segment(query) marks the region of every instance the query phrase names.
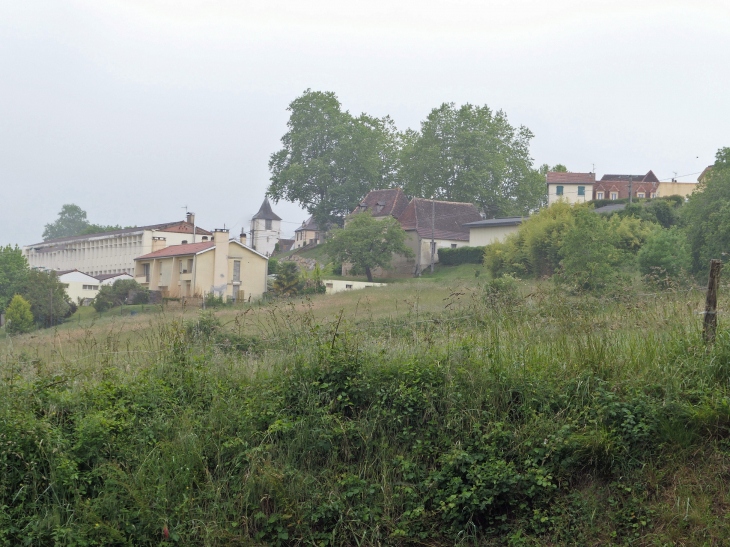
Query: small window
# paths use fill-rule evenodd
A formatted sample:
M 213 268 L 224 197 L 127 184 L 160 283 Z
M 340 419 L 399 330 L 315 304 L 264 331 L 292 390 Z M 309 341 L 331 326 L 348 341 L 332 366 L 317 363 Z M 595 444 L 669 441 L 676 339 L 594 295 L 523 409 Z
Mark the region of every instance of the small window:
M 240 277 L 241 261 L 237 260 L 235 260 L 233 264 L 233 281 L 236 282 L 240 282 Z
M 203 236 L 202 239 L 202 241 L 207 241 L 208 239 L 208 237 L 207 236 Z
M 598 197 L 596 199 L 600 200 L 604 199 L 604 193 L 602 192 L 597 192 L 596 196 Z
M 610 194 L 610 198 L 611 200 L 615 200 L 618 199 L 618 193 L 616 192 L 611 192 Z
M 643 198 L 645 197 L 645 193 L 643 192 L 638 192 L 637 195 L 638 198 Z
M 352 289 L 352 285 L 350 284 L 346 284 L 345 288 L 348 289 Z
M 563 195 L 563 186 L 559 185 L 560 186 L 556 186 L 556 195 Z
M 270 219 L 265 219 L 265 229 L 267 230 L 271 230 L 272 228 L 272 220 Z
M 333 288 L 333 283 L 326 283 L 326 288 Z
M 186 240 L 184 240 L 180 243 L 182 244 L 186 244 L 189 242 Z
M 457 244 L 451 244 L 451 248 L 453 249 L 457 248 Z
M 585 186 L 578 186 L 578 196 L 585 196 Z
M 657 193 L 655 192 L 653 193 L 651 193 L 651 197 L 653 198 L 657 197 Z

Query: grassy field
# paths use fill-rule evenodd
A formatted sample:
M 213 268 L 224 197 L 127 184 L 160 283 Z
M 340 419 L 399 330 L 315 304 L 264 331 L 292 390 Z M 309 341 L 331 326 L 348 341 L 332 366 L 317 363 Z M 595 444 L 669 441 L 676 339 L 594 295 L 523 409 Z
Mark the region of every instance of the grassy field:
M 548 283 L 490 284 L 471 267 L 439 268 L 433 275 L 386 287 L 216 311 L 139 309 L 137 315 L 82 315 L 56 329 L 6 339 L 0 335 L 0 499 L 0 545 L 726 545 L 730 540 L 727 518 L 730 453 L 730 335 L 721 318 L 716 343 L 706 344 L 699 333 L 703 291 L 662 292 L 631 286 L 614 298 L 568 295 Z M 721 288 L 720 310 L 727 309 L 729 288 Z

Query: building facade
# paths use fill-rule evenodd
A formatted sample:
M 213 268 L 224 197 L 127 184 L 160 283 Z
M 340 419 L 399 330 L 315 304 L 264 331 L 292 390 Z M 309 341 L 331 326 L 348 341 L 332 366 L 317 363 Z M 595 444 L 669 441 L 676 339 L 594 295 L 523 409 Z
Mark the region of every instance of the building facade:
M 252 248 L 256 251 L 268 257 L 272 255 L 279 240 L 281 235 L 281 218 L 274 213 L 269 202 L 268 198 L 265 198 L 258 212 L 252 217 L 250 231 L 250 243 Z
M 595 182 L 595 173 L 590 173 L 547 172 L 546 179 L 548 194 L 548 206 L 562 200 L 571 204 L 584 203 L 593 199 L 593 189 Z
M 167 245 L 175 245 L 208 241 L 212 233 L 195 225 L 194 215 L 190 213 L 185 221 L 160 224 L 80 236 L 75 236 L 50 240 L 23 247 L 23 253 L 31 268 L 62 271 L 78 270 L 93 276 L 106 274 L 123 273 L 133 274 L 135 270 L 135 257 L 151 252 L 154 238 L 163 237 Z
M 304 221 L 300 227 L 295 230 L 295 239 L 293 248 L 296 249 L 309 245 L 318 245 L 321 241 L 321 232 L 311 216 L 305 221 Z
M 464 227 L 469 229 L 469 246 L 485 246 L 497 242 L 504 242 L 507 236 L 518 231 L 524 219 L 521 217 L 510 217 L 506 218 L 486 219 L 464 224 Z
M 239 301 L 257 299 L 261 297 L 267 289 L 268 257 L 234 240 L 229 240 L 229 230 L 215 230 L 212 240 L 193 244 L 163 246 L 165 242 L 156 242 L 160 248 L 135 259 L 135 280 L 150 290 L 158 290 L 166 297 L 201 297 L 210 294 Z
M 66 293 L 70 301 L 74 303 L 82 303 L 87 299 L 93 299 L 98 293 L 100 289 L 101 283 L 95 278 L 77 270 L 61 271 L 56 273 L 58 279 L 65 287 Z
M 646 175 L 624 175 L 608 174 L 603 176 L 594 186 L 594 192 L 593 199 L 599 200 L 604 199 L 614 200 L 619 199 L 628 198 L 630 195 L 635 198 L 653 198 L 659 195 L 659 186 L 660 182 L 651 170 Z

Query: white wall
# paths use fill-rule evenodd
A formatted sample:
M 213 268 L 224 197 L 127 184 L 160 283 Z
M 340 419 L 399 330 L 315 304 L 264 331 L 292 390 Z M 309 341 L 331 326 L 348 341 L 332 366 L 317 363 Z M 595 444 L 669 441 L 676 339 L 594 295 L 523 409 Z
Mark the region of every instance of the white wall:
M 592 184 L 582 184 L 550 183 L 548 186 L 548 204 L 551 205 L 561 199 L 571 204 L 588 202 L 592 200 L 593 188 Z M 585 196 L 578 196 L 578 187 L 582 185 L 585 189 Z M 557 186 L 563 186 L 563 194 L 558 196 L 557 192 Z
M 93 298 L 99 293 L 100 282 L 96 279 L 81 272 L 70 272 L 59 277 L 59 281 L 66 286 L 66 292 L 69 298 L 72 302 L 77 303 L 79 298 Z M 95 287 L 93 289 L 88 287 Z
M 384 283 L 374 283 L 360 281 L 338 280 L 322 280 L 325 285 L 327 294 L 332 294 L 346 291 L 363 289 L 367 287 L 383 287 L 388 285 Z
M 469 245 L 474 247 L 479 246 L 485 246 L 495 242 L 503 242 L 510 233 L 518 232 L 520 224 L 516 225 L 506 226 L 492 226 L 470 227 L 470 240 Z

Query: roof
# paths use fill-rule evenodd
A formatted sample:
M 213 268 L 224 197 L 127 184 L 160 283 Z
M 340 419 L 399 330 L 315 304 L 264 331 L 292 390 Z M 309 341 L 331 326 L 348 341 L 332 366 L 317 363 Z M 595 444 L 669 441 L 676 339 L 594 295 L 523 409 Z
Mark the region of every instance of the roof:
M 611 204 L 601 207 L 597 208 L 592 211 L 595 213 L 609 213 L 625 209 L 626 204 Z
M 581 173 L 559 172 L 548 172 L 546 176 L 547 184 L 585 184 L 587 185 L 595 183 L 595 173 Z
M 135 260 L 162 258 L 178 256 L 192 255 L 212 248 L 216 245 L 214 241 L 207 241 L 205 242 L 169 246 L 154 252 L 135 258 Z
M 101 274 L 100 275 L 92 276 L 99 281 L 105 281 L 105 280 L 120 276 L 125 276 L 132 277 L 129 273 L 123 272 L 119 273 Z
M 524 219 L 523 217 L 508 217 L 504 218 L 500 218 L 488 219 L 467 223 L 462 225 L 469 228 L 490 227 L 511 226 L 518 225 L 522 223 Z
M 77 236 L 72 236 L 47 240 L 29 245 L 29 247 L 40 245 L 55 245 L 85 240 L 97 237 L 111 237 L 124 235 L 147 230 L 177 233 L 188 233 L 193 234 L 193 225 L 185 221 L 172 222 L 110 231 Z M 200 235 L 212 235 L 212 233 L 199 227 L 195 227 L 195 232 Z M 53 249 L 56 250 L 62 250 L 66 247 L 62 249 Z
M 432 236 L 437 239 L 460 240 L 469 241 L 469 229 L 464 227 L 464 224 L 481 220 L 481 216 L 473 204 L 456 202 L 436 201 L 420 198 L 413 198 L 398 219 L 404 230 L 415 230 L 421 238 L 428 238 Z
M 253 219 L 276 220 L 283 220 L 274 213 L 269 202 L 268 197 L 265 198 L 259 210 L 253 217 Z
M 310 216 L 307 220 L 303 222 L 301 226 L 295 230 L 295 232 L 304 231 L 319 231 L 318 225 L 314 222 L 313 217 Z
M 634 182 L 647 182 L 658 183 L 659 181 L 651 169 L 646 175 L 630 175 L 608 174 L 604 175 L 600 180 L 602 182 L 628 182 L 630 178 Z
M 401 189 L 392 189 L 372 190 L 367 194 L 353 212 L 353 214 L 366 211 L 370 211 L 373 217 L 384 217 L 389 215 L 398 218 L 407 207 L 409 203 L 407 198 Z
M 699 181 L 697 182 L 704 182 L 708 174 L 709 174 L 713 167 L 711 164 L 710 166 L 706 167 L 699 176 L 697 180 Z

